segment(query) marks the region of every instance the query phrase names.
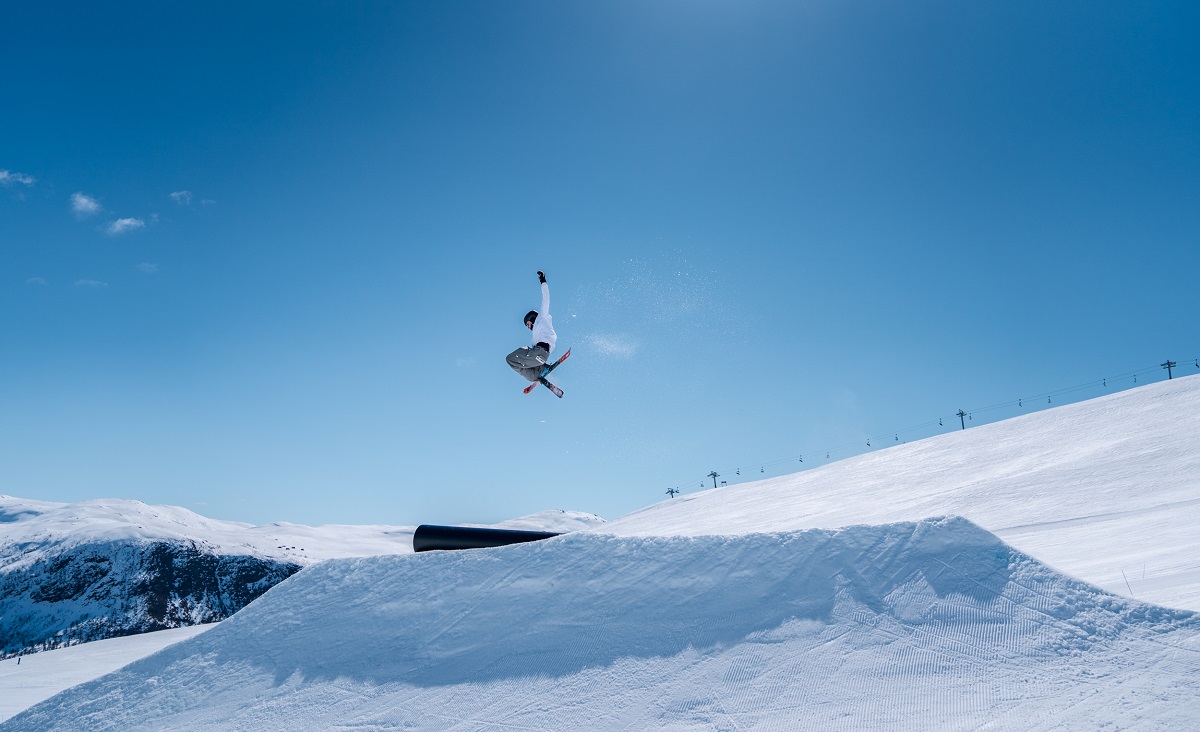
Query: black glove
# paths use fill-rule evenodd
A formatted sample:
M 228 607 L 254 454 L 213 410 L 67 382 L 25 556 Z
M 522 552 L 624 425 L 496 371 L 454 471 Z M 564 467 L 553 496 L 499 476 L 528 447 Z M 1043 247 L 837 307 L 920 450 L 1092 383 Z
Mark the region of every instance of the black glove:
M 546 278 L 543 272 L 539 270 L 538 272 L 537 270 L 537 275 L 541 284 L 545 284 L 546 282 Z

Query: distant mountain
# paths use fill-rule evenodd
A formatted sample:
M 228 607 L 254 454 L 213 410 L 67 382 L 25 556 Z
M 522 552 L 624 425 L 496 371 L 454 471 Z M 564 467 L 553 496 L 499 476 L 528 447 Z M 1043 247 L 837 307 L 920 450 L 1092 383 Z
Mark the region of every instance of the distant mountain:
M 284 523 L 261 526 L 209 519 L 177 506 L 152 506 L 133 500 L 109 499 L 63 504 L 0 496 L 0 658 L 105 638 L 212 622 L 229 617 L 278 583 L 308 565 L 328 559 L 410 553 L 413 527 L 328 525 L 315 527 Z M 603 519 L 578 512 L 550 511 L 506 522 L 515 526 L 564 531 L 600 524 Z

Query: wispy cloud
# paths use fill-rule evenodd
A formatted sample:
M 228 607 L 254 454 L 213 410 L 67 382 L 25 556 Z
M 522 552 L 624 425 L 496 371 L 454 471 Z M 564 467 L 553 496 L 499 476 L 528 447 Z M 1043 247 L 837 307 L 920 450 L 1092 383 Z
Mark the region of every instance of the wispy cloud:
M 607 357 L 625 360 L 631 359 L 636 355 L 638 348 L 638 343 L 628 336 L 620 334 L 612 335 L 598 334 L 586 336 L 585 340 L 589 347 L 601 355 Z
M 26 284 L 37 286 L 48 286 L 48 281 L 41 277 L 31 277 L 26 280 Z
M 32 186 L 36 181 L 36 179 L 26 174 L 7 170 L 0 170 L 0 185 L 7 187 L 14 185 Z
M 121 218 L 110 223 L 106 229 L 107 233 L 112 236 L 120 235 L 131 231 L 140 229 L 145 227 L 145 222 L 140 219 L 134 218 Z
M 81 287 L 100 288 L 108 286 L 108 283 L 102 281 L 91 279 L 77 279 L 74 284 Z
M 193 199 L 193 195 L 191 191 L 184 190 L 182 191 L 173 192 L 169 194 L 170 198 L 174 200 L 179 206 L 190 206 Z
M 71 195 L 71 207 L 74 214 L 80 218 L 86 218 L 102 211 L 102 207 L 96 199 L 81 192 L 77 192 Z
M 152 274 L 156 273 L 158 269 L 158 265 L 154 263 L 144 262 L 137 265 L 136 269 L 144 274 Z

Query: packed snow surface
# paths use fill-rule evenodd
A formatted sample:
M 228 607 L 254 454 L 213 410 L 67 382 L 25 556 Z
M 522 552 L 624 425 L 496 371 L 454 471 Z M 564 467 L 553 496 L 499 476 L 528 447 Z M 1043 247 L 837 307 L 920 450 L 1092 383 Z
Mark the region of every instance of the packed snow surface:
M 23 710 L 77 684 L 97 678 L 160 650 L 167 646 L 190 638 L 215 626 L 210 624 L 186 627 L 109 639 L 24 656 L 0 660 L 0 722 L 5 720 Z
M 1110 591 L 1157 604 L 1200 611 L 1200 399 L 1200 376 L 1190 376 L 891 448 L 792 475 L 676 497 L 605 524 L 599 531 L 624 535 L 727 534 L 911 521 L 935 515 L 962 515 L 1039 560 Z
M 1194 614 L 1117 597 L 1063 575 L 1014 550 L 962 518 L 893 525 L 721 537 L 621 537 L 584 533 L 496 549 L 329 561 L 303 570 L 213 630 L 94 681 L 74 688 L 11 719 L 2 730 L 542 730 L 743 729 L 968 730 L 989 722 L 1002 729 L 1101 728 L 1183 729 L 1200 718 L 1200 622 Z

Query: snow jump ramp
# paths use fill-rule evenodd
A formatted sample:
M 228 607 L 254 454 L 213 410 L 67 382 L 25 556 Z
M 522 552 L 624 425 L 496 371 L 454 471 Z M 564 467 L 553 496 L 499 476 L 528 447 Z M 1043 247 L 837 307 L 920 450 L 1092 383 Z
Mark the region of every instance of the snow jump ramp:
M 439 552 L 330 561 L 306 568 L 212 630 L 42 703 L 0 725 L 0 732 L 35 730 L 439 730 L 983 730 L 1195 729 L 1200 716 L 1200 620 L 1196 615 L 1115 596 L 1050 568 L 964 519 L 948 518 L 897 524 L 730 536 L 626 537 L 586 532 L 476 552 Z

